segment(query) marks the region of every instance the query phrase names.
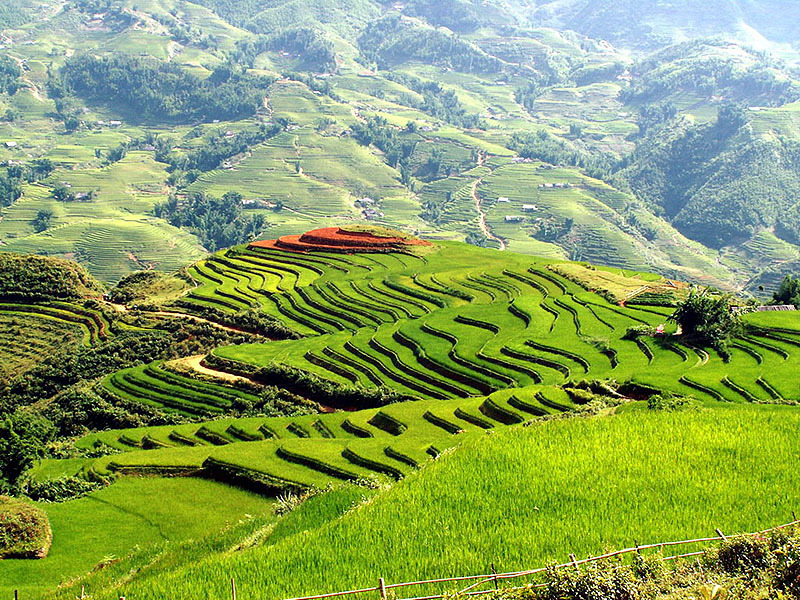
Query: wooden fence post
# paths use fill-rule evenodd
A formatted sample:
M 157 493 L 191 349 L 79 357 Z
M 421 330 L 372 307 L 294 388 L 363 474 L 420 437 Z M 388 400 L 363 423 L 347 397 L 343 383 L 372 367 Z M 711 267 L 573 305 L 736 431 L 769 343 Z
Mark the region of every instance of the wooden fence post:
M 18 600 L 18 590 L 15 589 L 14 592 L 14 600 Z
M 576 569 L 576 570 L 580 572 L 580 569 L 575 555 L 571 553 L 570 555 L 569 553 L 569 557 L 573 564 L 573 565 Z
M 231 584 L 232 600 L 236 600 L 236 590 L 235 579 L 231 577 Z
M 719 528 L 716 528 L 715 531 L 718 535 L 723 541 L 727 541 L 728 538 L 725 535 Z
M 494 576 L 494 582 L 495 590 L 498 590 L 499 586 L 498 585 L 497 571 L 496 571 L 494 563 L 491 563 L 491 570 Z
M 379 591 L 381 600 L 386 600 L 387 596 L 384 578 L 380 576 L 379 581 Z

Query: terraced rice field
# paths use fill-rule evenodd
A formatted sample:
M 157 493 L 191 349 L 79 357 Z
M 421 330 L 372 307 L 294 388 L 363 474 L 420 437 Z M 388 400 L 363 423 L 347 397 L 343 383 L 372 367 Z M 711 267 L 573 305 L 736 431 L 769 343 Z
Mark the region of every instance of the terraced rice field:
M 587 271 L 625 295 L 649 295 L 657 300 L 665 281 L 647 274 L 608 269 L 594 272 L 584 266 L 486 250 L 453 242 L 384 252 L 353 253 L 345 247 L 301 252 L 260 245 L 223 250 L 189 269 L 198 286 L 170 309 L 191 312 L 210 306 L 231 313 L 255 307 L 304 335 L 302 339 L 222 347 L 205 357 L 203 378 L 161 362 L 125 370 L 109 375 L 97 390 L 130 402 L 139 402 L 200 423 L 96 434 L 80 442 L 87 447 L 104 445 L 125 453 L 85 462 L 75 468 L 93 477 L 115 473 L 209 473 L 231 482 L 242 482 L 270 490 L 319 486 L 331 481 L 382 477 L 399 478 L 467 436 L 572 409 L 586 400 L 572 389 L 583 380 L 616 380 L 625 390 L 658 389 L 693 396 L 705 402 L 760 403 L 794 403 L 800 400 L 800 383 L 797 379 L 800 314 L 761 313 L 748 316 L 748 330 L 734 342 L 729 363 L 713 350 L 696 347 L 677 335 L 668 320 L 672 307 L 613 303 L 561 275 Z M 325 406 L 332 398 L 314 394 L 307 385 L 276 377 L 275 365 L 289 366 L 343 388 L 383 389 L 415 401 L 379 406 L 364 400 L 329 405 L 347 410 L 293 418 L 226 418 L 236 406 L 257 403 L 264 386 L 277 385 Z M 629 327 L 666 325 L 665 335 L 626 339 Z M 246 381 L 208 377 L 208 372 L 239 376 Z
M 206 360 L 221 370 L 247 371 L 276 362 L 289 364 L 343 385 L 382 386 L 419 398 L 466 398 L 533 384 L 557 385 L 580 379 L 609 378 L 717 400 L 779 402 L 800 400 L 800 387 L 792 376 L 800 340 L 795 333 L 753 327 L 735 343 L 730 364 L 715 352 L 696 348 L 673 336 L 667 321 L 670 307 L 613 304 L 556 273 L 559 264 L 541 259 L 495 253 L 446 242 L 434 250 L 415 253 L 365 254 L 295 253 L 263 248 L 234 248 L 195 265 L 190 272 L 201 285 L 181 302 L 184 307 L 214 306 L 232 312 L 256 306 L 307 336 L 304 340 L 219 348 Z M 667 336 L 626 340 L 624 336 L 629 327 L 667 325 Z M 653 285 L 652 278 L 632 278 L 632 290 Z M 770 317 L 776 320 L 798 318 L 792 315 Z
M 94 345 L 112 336 L 111 325 L 101 312 L 66 302 L 53 302 L 37 304 L 2 302 L 0 306 L 0 377 L 5 373 L 17 375 L 34 366 L 53 353 L 56 349 L 60 350 L 81 345 Z
M 111 474 L 191 474 L 200 472 L 228 481 L 270 491 L 322 487 L 331 482 L 381 478 L 401 479 L 462 440 L 505 425 L 522 422 L 532 417 L 560 413 L 576 406 L 565 391 L 554 387 L 537 387 L 510 394 L 500 393 L 488 397 L 441 401 L 426 401 L 402 403 L 369 410 L 308 415 L 301 417 L 222 419 L 200 423 L 103 432 L 90 435 L 79 441 L 77 446 L 88 449 L 106 447 L 123 452 L 103 458 L 74 462 L 45 461 L 33 474 L 37 477 L 81 473 L 90 477 L 106 477 Z M 201 384 L 152 365 L 138 371 L 137 377 L 129 377 L 118 387 L 113 377 L 107 384 L 111 391 L 127 399 L 155 402 L 166 399 L 191 407 L 210 397 L 214 386 Z M 232 387 L 215 386 L 218 398 L 235 393 Z M 129 392 L 138 387 L 140 395 L 132 397 Z

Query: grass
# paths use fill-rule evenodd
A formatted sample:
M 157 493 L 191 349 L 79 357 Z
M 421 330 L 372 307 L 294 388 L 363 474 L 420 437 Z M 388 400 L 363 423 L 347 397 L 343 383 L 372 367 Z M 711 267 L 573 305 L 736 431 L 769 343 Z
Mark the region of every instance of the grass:
M 658 413 L 635 411 L 609 418 L 557 421 L 480 436 L 357 508 L 302 537 L 289 537 L 276 544 L 229 556 L 214 556 L 160 577 L 111 587 L 106 594 L 167 598 L 178 588 L 200 597 L 222 596 L 234 575 L 241 595 L 283 597 L 374 585 L 380 575 L 390 582 L 484 572 L 491 561 L 501 571 L 540 566 L 551 560 L 564 560 L 571 551 L 580 557 L 623 546 L 713 534 L 716 527 L 726 532 L 748 531 L 786 521 L 798 499 L 800 480 L 792 465 L 799 448 L 794 434 L 800 418 L 793 409 L 782 407 L 729 406 L 706 412 Z M 289 569 L 295 576 L 283 577 Z
M 188 478 L 169 479 L 151 478 L 128 478 L 84 498 L 59 504 L 39 504 L 50 520 L 53 532 L 53 545 L 47 558 L 39 561 L 5 560 L 0 563 L 0 593 L 10 594 L 17 588 L 22 597 L 33 597 L 69 579 L 87 574 L 99 563 L 119 560 L 136 547 L 145 548 L 149 545 L 167 541 L 175 543 L 191 539 L 199 540 L 215 534 L 247 517 L 263 517 L 271 514 L 273 502 L 260 496 L 211 481 Z

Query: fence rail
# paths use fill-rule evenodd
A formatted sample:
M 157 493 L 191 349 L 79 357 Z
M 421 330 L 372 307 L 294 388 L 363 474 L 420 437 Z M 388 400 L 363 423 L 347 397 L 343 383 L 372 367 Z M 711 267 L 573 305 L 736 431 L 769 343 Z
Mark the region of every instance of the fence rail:
M 448 583 L 470 584 L 457 592 L 458 595 L 471 596 L 485 595 L 497 591 L 500 582 L 503 581 L 533 576 L 551 570 L 558 570 L 572 567 L 578 569 L 582 565 L 609 559 L 623 555 L 654 549 L 662 550 L 666 548 L 696 544 L 706 544 L 744 537 L 754 537 L 800 524 L 800 520 L 795 519 L 789 523 L 751 533 L 725 535 L 720 529 L 716 529 L 716 536 L 676 541 L 670 541 L 634 546 L 579 560 L 571 553 L 569 561 L 557 565 L 513 572 L 462 576 L 387 584 L 383 578 L 379 578 L 378 586 L 292 598 L 288 600 L 317 600 L 377 592 L 382 600 L 386 600 L 388 590 L 418 586 Z M 702 555 L 706 550 L 702 550 L 661 557 L 661 561 L 677 560 Z M 436 600 L 452 595 L 452 591 L 448 593 L 404 598 L 401 600 Z M 476 589 L 491 583 L 495 586 L 491 589 Z M 543 586 L 548 584 L 540 583 L 533 586 Z

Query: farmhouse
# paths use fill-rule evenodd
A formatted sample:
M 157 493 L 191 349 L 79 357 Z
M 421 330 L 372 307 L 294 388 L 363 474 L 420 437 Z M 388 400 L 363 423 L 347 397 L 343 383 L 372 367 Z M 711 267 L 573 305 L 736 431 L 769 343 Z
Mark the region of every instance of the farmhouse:
M 507 197 L 499 197 L 497 200 L 498 203 L 510 203 L 510 199 Z
M 535 204 L 523 204 L 522 209 L 520 209 L 524 212 L 533 212 L 538 210 L 538 206 Z
M 524 216 L 514 215 L 506 215 L 505 217 L 505 221 L 508 222 L 520 222 L 524 221 Z

